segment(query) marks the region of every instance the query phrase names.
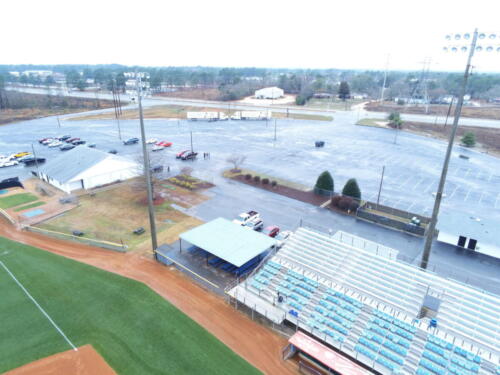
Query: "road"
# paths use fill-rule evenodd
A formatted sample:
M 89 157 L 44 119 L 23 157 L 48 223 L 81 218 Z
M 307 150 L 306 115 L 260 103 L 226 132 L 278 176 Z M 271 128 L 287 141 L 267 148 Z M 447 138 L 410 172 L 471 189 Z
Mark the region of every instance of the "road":
M 144 99 L 143 106 L 150 106 L 166 104 L 175 105 L 185 105 L 216 108 L 229 108 L 232 110 L 259 110 L 272 109 L 272 111 L 283 113 L 305 114 L 330 115 L 336 118 L 348 119 L 354 122 L 361 118 L 375 118 L 386 119 L 389 113 L 366 111 L 360 108 L 349 111 L 331 111 L 318 109 L 280 106 L 261 106 L 231 102 L 224 102 L 200 100 L 160 97 L 149 97 Z M 496 128 L 500 129 L 500 120 L 461 117 L 458 125 Z M 438 124 L 445 124 L 446 116 L 441 116 L 410 114 L 401 114 L 402 120 Z M 95 92 L 87 92 L 71 91 L 63 94 L 70 96 L 90 98 L 95 98 Z M 47 89 L 37 88 L 6 88 L 36 94 L 48 94 Z M 112 94 L 99 93 L 99 98 L 112 100 Z M 128 94 L 122 94 L 122 100 L 128 101 L 132 100 Z M 60 95 L 60 91 L 54 89 L 50 90 L 51 95 Z M 453 118 L 449 118 L 447 123 L 452 123 Z

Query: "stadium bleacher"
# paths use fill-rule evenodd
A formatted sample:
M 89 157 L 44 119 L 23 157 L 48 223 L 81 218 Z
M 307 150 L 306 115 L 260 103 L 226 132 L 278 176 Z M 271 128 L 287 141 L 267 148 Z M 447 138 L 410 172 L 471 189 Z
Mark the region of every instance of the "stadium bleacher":
M 348 355 L 384 374 L 457 375 L 500 375 L 499 349 L 500 345 L 500 297 L 417 268 L 343 243 L 327 235 L 302 227 L 286 243 L 280 251 L 253 272 L 241 286 L 283 310 L 287 320 Z M 426 295 L 439 299 L 440 303 L 436 317 L 437 327 L 429 327 L 429 318 L 417 319 Z

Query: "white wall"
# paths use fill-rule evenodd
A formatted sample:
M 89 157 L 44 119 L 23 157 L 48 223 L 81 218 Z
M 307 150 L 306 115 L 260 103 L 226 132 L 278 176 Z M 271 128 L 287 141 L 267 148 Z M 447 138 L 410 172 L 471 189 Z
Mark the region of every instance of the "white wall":
M 88 189 L 99 186 L 129 179 L 141 175 L 141 168 L 135 162 L 120 158 L 109 157 L 71 179 L 70 184 L 83 180 L 85 189 Z M 77 189 L 81 188 L 81 182 L 79 186 Z

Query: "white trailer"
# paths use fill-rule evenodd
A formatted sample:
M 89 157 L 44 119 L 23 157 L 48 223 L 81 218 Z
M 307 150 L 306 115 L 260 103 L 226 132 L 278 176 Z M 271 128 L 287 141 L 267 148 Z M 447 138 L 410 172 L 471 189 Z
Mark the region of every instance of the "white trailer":
M 191 121 L 215 121 L 219 119 L 219 112 L 187 112 L 187 119 Z
M 241 119 L 244 120 L 268 120 L 272 118 L 272 114 L 270 110 L 265 110 L 263 111 L 242 111 L 241 114 Z

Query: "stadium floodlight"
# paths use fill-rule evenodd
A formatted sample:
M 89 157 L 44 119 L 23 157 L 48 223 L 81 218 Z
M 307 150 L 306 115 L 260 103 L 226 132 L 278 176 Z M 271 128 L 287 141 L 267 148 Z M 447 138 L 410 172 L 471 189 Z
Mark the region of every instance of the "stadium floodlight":
M 488 34 L 482 32 L 480 33 L 475 29 L 469 49 L 467 46 L 460 46 L 456 44 L 452 46 L 445 46 L 442 50 L 447 51 L 457 52 L 459 47 L 462 52 L 468 51 L 469 53 L 462 83 L 455 110 L 453 126 L 449 139 L 437 192 L 436 192 L 434 205 L 431 220 L 427 230 L 420 268 L 427 269 L 438 216 L 448 169 L 452 149 L 461 113 L 468 80 L 470 73 L 472 60 L 474 53 L 484 51 L 489 52 L 494 50 L 493 45 L 483 46 L 478 44 L 478 40 L 484 40 Z M 489 39 L 496 39 L 499 34 L 489 33 Z M 450 34 L 445 36 L 446 40 L 451 42 L 452 38 Z M 455 34 L 453 39 L 461 41 L 462 37 L 456 38 L 459 34 Z M 463 40 L 468 40 L 467 34 L 463 34 Z M 500 52 L 500 45 L 495 51 Z

